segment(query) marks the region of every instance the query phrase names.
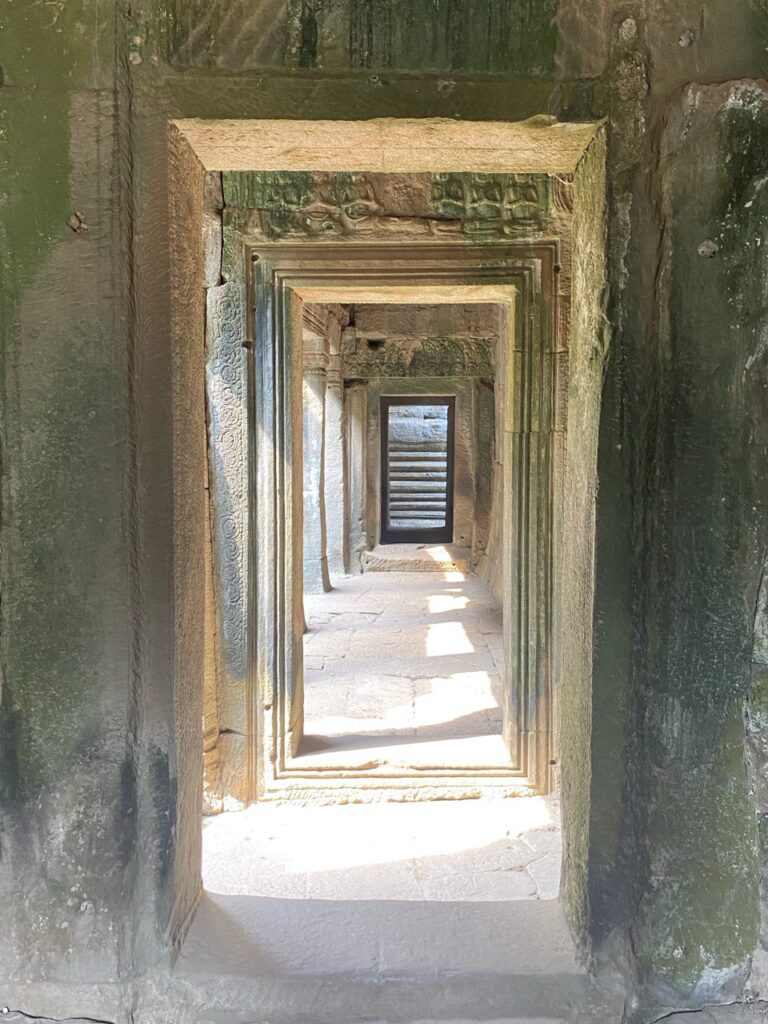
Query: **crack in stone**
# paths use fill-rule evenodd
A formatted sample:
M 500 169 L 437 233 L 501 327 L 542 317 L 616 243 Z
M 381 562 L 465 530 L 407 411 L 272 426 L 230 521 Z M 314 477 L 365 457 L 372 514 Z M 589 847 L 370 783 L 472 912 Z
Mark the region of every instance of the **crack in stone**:
M 115 1022 L 109 1021 L 101 1018 L 83 1017 L 84 1016 L 60 1018 L 40 1017 L 35 1015 L 31 1015 L 22 1010 L 3 1007 L 1 1013 L 0 1020 L 12 1022 L 22 1019 L 26 1021 L 36 1022 L 36 1024 L 115 1024 Z
M 732 1000 L 732 1001 L 720 1003 L 709 1003 L 697 1008 L 679 1008 L 664 1012 L 661 1016 L 653 1018 L 650 1024 L 660 1024 L 660 1022 L 672 1020 L 677 1016 L 687 1015 L 690 1016 L 706 1013 L 710 1010 L 715 1009 L 722 1009 L 736 1006 L 749 1007 L 763 1007 L 768 1009 L 768 1002 L 763 1000 L 748 1001 L 740 1000 Z

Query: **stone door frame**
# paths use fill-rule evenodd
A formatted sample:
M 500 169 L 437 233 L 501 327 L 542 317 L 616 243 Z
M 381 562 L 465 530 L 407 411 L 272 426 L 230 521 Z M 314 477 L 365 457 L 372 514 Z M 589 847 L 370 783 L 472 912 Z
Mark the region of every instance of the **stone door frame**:
M 248 448 L 237 440 L 248 433 L 245 397 L 239 391 L 254 360 L 245 282 L 229 274 L 206 292 L 206 175 L 224 172 L 327 173 L 339 170 L 339 136 L 352 140 L 342 155 L 348 170 L 391 174 L 494 173 L 550 176 L 553 218 L 543 225 L 545 239 L 563 239 L 556 328 L 542 358 L 553 365 L 555 409 L 547 412 L 549 444 L 526 445 L 533 459 L 543 446 L 551 458 L 551 479 L 537 474 L 551 496 L 550 561 L 568 570 L 527 593 L 523 608 L 540 592 L 552 611 L 534 631 L 535 652 L 546 652 L 549 708 L 538 707 L 537 722 L 548 728 L 553 761 L 562 757 L 563 899 L 573 928 L 581 934 L 588 911 L 593 752 L 592 663 L 595 569 L 595 491 L 602 381 L 610 337 L 606 329 L 606 145 L 604 124 L 557 124 L 541 117 L 521 123 L 399 119 L 347 122 L 203 118 L 183 115 L 197 107 L 176 107 L 179 117 L 148 136 L 152 166 L 159 168 L 153 202 L 142 208 L 134 286 L 141 298 L 133 345 L 154 357 L 138 362 L 139 436 L 148 442 L 142 451 L 145 492 L 159 497 L 141 504 L 140 529 L 159 556 L 163 590 L 149 588 L 141 603 L 149 634 L 147 669 L 166 681 L 166 726 L 172 731 L 170 777 L 177 794 L 173 832 L 181 860 L 173 880 L 174 907 L 168 927 L 178 942 L 200 893 L 204 696 L 209 678 L 209 639 L 223 640 L 224 688 L 217 690 L 220 723 L 215 784 L 222 810 L 241 806 L 257 796 L 255 743 L 248 731 L 256 715 L 253 647 L 222 618 L 221 597 L 252 612 L 252 579 L 215 573 L 216 603 L 207 601 L 206 559 L 212 547 L 206 531 L 207 479 L 220 468 L 210 462 L 203 380 L 213 378 L 221 400 L 221 426 L 238 453 Z M 496 240 L 521 258 L 534 235 L 507 237 L 505 219 L 495 237 L 476 244 L 477 262 L 490 270 Z M 248 522 L 231 520 L 217 526 L 239 567 L 241 544 L 250 542 Z M 223 251 L 228 271 L 246 267 L 243 241 L 225 233 Z M 546 765 L 546 745 L 539 743 L 535 777 L 545 789 L 560 773 L 559 765 Z M 533 287 L 521 291 L 520 302 L 550 286 L 548 273 L 538 280 L 534 245 L 527 277 Z M 235 456 L 222 460 L 234 488 L 246 492 L 248 473 Z M 343 238 L 344 250 L 325 237 L 326 252 L 354 259 L 354 235 Z M 207 334 L 206 302 L 220 314 L 221 331 L 217 338 Z M 567 449 L 563 446 L 566 399 L 571 430 Z M 160 598 L 169 602 L 168 614 L 152 615 Z M 167 196 L 167 232 L 159 229 Z M 428 251 L 406 242 L 412 255 Z M 338 780 L 347 797 L 351 780 Z M 167 344 L 171 356 L 159 357 Z
M 453 396 L 456 403 L 455 423 L 456 435 L 454 474 L 456 481 L 474 476 L 475 468 L 472 464 L 473 452 L 468 451 L 468 445 L 475 445 L 470 436 L 472 425 L 472 391 L 474 384 L 472 378 L 460 379 L 453 377 L 404 376 L 399 378 L 379 377 L 356 383 L 364 388 L 366 399 L 365 427 L 366 435 L 364 503 L 366 507 L 365 524 L 365 550 L 372 550 L 379 540 L 381 519 L 381 480 L 380 399 L 384 397 L 400 398 L 412 394 L 431 394 L 437 397 Z M 475 498 L 455 486 L 454 491 L 454 544 L 471 549 L 473 519 L 475 508 Z
M 300 386 L 302 302 L 496 302 L 507 308 L 505 373 L 500 383 L 506 390 L 504 441 L 511 449 L 504 485 L 508 515 L 504 615 L 506 678 L 521 681 L 504 709 L 506 737 L 514 764 L 509 776 L 522 792 L 547 792 L 551 787 L 553 686 L 557 623 L 553 620 L 553 551 L 558 549 L 561 474 L 555 452 L 565 422 L 557 363 L 566 346 L 558 334 L 557 241 L 528 244 L 302 242 L 246 243 L 245 255 L 253 270 L 249 282 L 249 401 L 248 458 L 250 486 L 247 709 L 250 735 L 256 739 L 245 751 L 252 798 L 315 786 L 377 788 L 412 784 L 404 777 L 384 779 L 372 772 L 297 768 L 289 763 L 302 725 L 301 490 L 301 421 Z M 418 773 L 419 785 L 439 782 L 439 773 L 429 779 Z M 456 774 L 478 778 L 477 770 Z

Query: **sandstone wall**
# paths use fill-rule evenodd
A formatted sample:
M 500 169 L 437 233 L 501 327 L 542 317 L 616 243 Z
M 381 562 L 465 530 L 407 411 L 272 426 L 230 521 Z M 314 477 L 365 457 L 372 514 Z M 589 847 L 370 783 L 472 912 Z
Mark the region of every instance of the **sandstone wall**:
M 603 338 L 611 347 L 597 447 L 593 692 L 584 692 L 590 810 L 572 854 L 582 865 L 587 902 L 581 938 L 623 987 L 629 1014 L 648 1020 L 669 1008 L 766 994 L 757 962 L 760 870 L 758 815 L 745 765 L 745 708 L 753 747 L 761 726 L 754 651 L 757 601 L 768 540 L 766 457 L 766 155 L 768 13 L 764 0 L 636 0 L 470 0 L 463 4 L 401 0 L 176 2 L 77 0 L 71 4 L 6 4 L 3 28 L 3 280 L 2 621 L 0 958 L 4 975 L 42 1004 L 51 983 L 101 983 L 48 1006 L 56 1015 L 125 1016 L 128 997 L 115 983 L 168 956 L 170 938 L 194 905 L 196 855 L 177 828 L 179 771 L 170 686 L 178 625 L 193 632 L 200 615 L 194 600 L 177 614 L 171 553 L 185 525 L 174 521 L 174 458 L 187 441 L 172 430 L 168 308 L 167 119 L 172 116 L 350 118 L 401 116 L 516 120 L 548 111 L 563 119 L 608 118 L 610 296 Z

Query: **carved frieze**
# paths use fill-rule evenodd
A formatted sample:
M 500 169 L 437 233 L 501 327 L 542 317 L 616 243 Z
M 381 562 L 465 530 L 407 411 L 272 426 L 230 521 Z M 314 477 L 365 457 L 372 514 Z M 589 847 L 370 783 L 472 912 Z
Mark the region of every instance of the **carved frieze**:
M 254 237 L 266 239 L 305 237 L 313 240 L 344 237 L 428 236 L 446 232 L 459 234 L 458 222 L 443 223 L 427 209 L 415 211 L 399 209 L 387 200 L 384 176 L 347 172 L 314 174 L 291 172 L 242 172 L 225 175 L 225 188 L 228 205 L 240 211 L 239 225 Z
M 357 338 L 353 347 L 349 346 L 344 355 L 344 373 L 348 379 L 370 379 L 382 377 L 396 378 L 405 377 L 479 377 L 490 379 L 494 378 L 493 338 L 410 338 L 386 339 L 375 348 L 369 348 L 366 338 Z
M 447 237 L 468 237 L 475 241 L 533 237 L 546 231 L 549 220 L 550 187 L 547 175 L 447 173 L 410 175 L 348 172 L 328 173 L 290 172 L 232 172 L 224 175 L 226 204 L 239 227 L 258 239 L 271 239 L 306 237 L 313 240 L 328 238 Z
M 475 240 L 528 237 L 543 232 L 546 228 L 549 217 L 549 179 L 543 175 L 495 174 L 466 173 L 436 173 L 433 181 L 431 198 L 434 209 L 443 217 L 459 220 L 464 234 Z

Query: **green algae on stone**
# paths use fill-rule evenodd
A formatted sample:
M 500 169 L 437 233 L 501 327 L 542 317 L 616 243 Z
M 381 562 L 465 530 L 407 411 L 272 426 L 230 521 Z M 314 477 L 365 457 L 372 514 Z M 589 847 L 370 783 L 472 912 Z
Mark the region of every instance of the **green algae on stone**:
M 654 881 L 640 905 L 637 924 L 633 931 L 633 947 L 641 965 L 663 976 L 679 993 L 691 993 L 714 971 L 739 979 L 757 943 L 759 925 L 757 879 L 758 875 L 756 827 L 745 788 L 733 770 L 743 764 L 741 708 L 735 709 L 731 717 L 731 739 L 724 742 L 713 766 L 674 772 L 674 788 L 665 791 L 665 802 L 655 801 L 650 813 L 646 842 L 654 854 Z M 681 832 L 680 823 L 685 822 L 685 832 Z

